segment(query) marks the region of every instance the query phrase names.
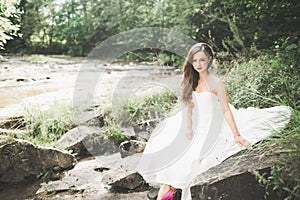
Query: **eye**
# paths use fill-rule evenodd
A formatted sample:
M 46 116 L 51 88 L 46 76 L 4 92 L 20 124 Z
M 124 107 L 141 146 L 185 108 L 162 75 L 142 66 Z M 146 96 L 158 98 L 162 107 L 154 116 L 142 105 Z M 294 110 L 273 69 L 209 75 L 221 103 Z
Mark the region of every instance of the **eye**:
M 192 62 L 196 62 L 198 60 L 194 59 L 193 58 Z

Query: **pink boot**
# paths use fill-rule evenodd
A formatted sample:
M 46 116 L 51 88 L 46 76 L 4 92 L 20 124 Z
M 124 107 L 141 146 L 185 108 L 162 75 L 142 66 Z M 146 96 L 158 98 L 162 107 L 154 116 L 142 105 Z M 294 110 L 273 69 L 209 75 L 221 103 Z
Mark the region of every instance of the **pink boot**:
M 171 188 L 162 198 L 162 200 L 173 200 L 174 195 L 173 197 L 173 191 Z

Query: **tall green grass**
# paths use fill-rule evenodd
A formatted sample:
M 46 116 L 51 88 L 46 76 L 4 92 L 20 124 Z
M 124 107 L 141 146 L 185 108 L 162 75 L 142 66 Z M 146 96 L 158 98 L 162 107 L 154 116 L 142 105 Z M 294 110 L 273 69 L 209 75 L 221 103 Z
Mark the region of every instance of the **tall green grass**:
M 28 133 L 28 138 L 32 142 L 38 144 L 49 145 L 53 144 L 67 131 L 75 126 L 74 114 L 74 110 L 72 104 L 63 102 L 56 102 L 51 105 L 49 109 L 43 110 L 38 107 L 34 107 L 34 106 L 26 108 L 25 119 L 26 129 Z
M 281 105 L 286 105 L 292 108 L 292 115 L 289 123 L 280 133 L 275 133 L 270 137 L 256 145 L 257 149 L 263 146 L 267 149 L 266 155 L 280 155 L 274 157 L 274 164 L 271 169 L 271 175 L 259 175 L 257 176 L 261 183 L 268 187 L 278 191 L 285 191 L 289 194 L 284 196 L 286 200 L 300 198 L 300 111 L 299 90 L 300 86 L 299 75 L 299 68 L 297 64 L 297 57 L 298 49 L 290 46 L 286 46 L 272 54 L 269 53 L 237 63 L 233 66 L 226 67 L 229 69 L 223 77 L 227 90 L 229 101 L 238 108 L 251 106 L 263 108 Z
M 130 124 L 137 124 L 144 121 L 156 119 L 159 120 L 167 116 L 168 113 L 172 110 L 174 106 L 178 101 L 178 99 L 175 93 L 169 91 L 165 91 L 158 94 L 154 94 L 146 97 L 140 98 L 135 98 L 126 103 L 123 107 L 124 113 L 125 115 L 122 116 L 123 119 L 127 119 L 126 122 Z

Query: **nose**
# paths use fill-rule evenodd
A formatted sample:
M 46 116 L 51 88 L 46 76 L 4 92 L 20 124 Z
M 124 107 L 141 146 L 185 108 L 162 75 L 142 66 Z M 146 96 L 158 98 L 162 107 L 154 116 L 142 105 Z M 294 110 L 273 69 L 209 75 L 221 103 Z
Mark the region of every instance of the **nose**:
M 199 67 L 200 65 L 200 61 L 198 59 L 195 63 L 196 67 Z

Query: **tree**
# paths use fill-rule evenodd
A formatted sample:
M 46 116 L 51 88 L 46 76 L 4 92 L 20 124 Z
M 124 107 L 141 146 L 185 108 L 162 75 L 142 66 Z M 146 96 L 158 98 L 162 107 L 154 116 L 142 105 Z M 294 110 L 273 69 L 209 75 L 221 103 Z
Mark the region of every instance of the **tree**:
M 13 36 L 17 36 L 17 32 L 19 28 L 19 25 L 13 23 L 12 18 L 18 18 L 18 15 L 19 13 L 17 9 L 15 9 L 15 7 L 11 1 L 2 0 L 1 2 L 0 0 L 0 49 L 3 49 L 7 41 L 13 39 L 12 35 Z

